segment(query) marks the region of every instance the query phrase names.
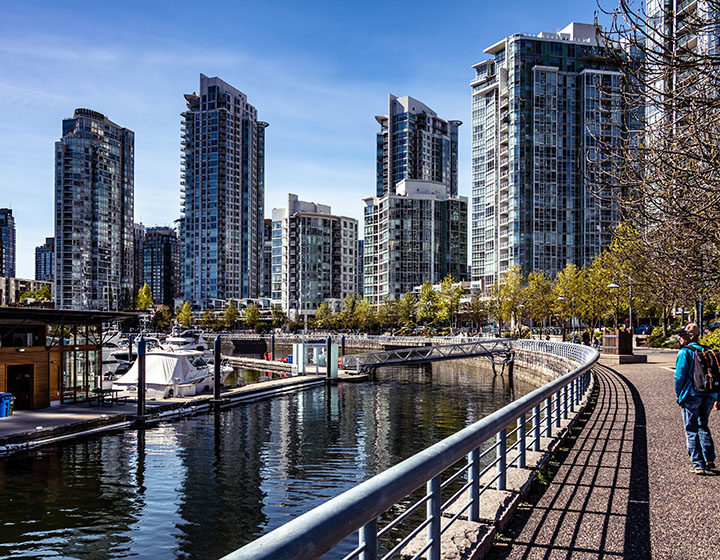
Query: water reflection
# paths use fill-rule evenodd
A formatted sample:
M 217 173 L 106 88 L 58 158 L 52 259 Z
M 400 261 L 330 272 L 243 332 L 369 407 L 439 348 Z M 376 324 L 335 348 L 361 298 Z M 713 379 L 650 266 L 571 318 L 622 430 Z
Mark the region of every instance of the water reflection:
M 305 390 L 298 393 L 142 430 L 112 434 L 46 448 L 0 460 L 0 544 L 0 556 L 95 558 L 138 556 L 160 558 L 215 558 L 229 552 L 482 417 L 508 402 L 510 391 L 505 377 L 493 377 L 485 368 L 450 361 L 430 367 L 398 368 L 379 372 L 376 383 L 346 384 Z M 523 394 L 531 388 L 515 382 L 515 394 Z

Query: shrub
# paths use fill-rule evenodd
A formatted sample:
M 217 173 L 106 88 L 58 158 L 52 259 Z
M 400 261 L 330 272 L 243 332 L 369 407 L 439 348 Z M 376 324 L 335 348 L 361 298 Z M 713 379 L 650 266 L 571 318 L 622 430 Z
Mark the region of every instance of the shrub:
M 649 346 L 655 348 L 663 347 L 666 341 L 663 335 L 663 331 L 662 326 L 656 326 L 652 331 L 647 340 Z
M 716 329 L 711 333 L 707 335 L 700 338 L 699 341 L 701 345 L 716 349 L 720 349 L 720 329 Z

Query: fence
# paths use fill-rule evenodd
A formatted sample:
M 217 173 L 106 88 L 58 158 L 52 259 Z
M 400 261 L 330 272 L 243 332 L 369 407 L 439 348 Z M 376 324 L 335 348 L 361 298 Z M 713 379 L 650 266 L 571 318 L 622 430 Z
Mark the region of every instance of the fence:
M 394 558 L 424 531 L 427 543 L 414 553 L 413 558 L 427 557 L 431 560 L 440 560 L 443 556 L 441 536 L 460 518 L 479 522 L 479 507 L 483 492 L 489 489 L 505 490 L 508 467 L 526 468 L 526 451 L 540 451 L 541 436 L 551 437 L 553 428 L 560 428 L 562 420 L 574 412 L 590 385 L 590 369 L 598 358 L 598 352 L 590 347 L 571 344 L 528 340 L 511 341 L 515 352 L 542 353 L 562 357 L 577 368 L 443 440 L 291 521 L 225 557 L 224 560 L 259 559 L 298 560 L 318 558 L 354 533 L 358 534 L 358 544 L 343 560 L 373 560 Z M 415 492 L 424 486 L 426 491 L 416 499 Z M 391 519 L 389 510 L 403 510 Z

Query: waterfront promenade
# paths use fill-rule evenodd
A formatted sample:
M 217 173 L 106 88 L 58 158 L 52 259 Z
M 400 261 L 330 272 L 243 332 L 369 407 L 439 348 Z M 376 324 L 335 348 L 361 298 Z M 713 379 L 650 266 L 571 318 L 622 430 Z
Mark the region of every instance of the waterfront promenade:
M 518 509 L 486 558 L 495 560 L 506 558 L 606 558 L 706 560 L 720 558 L 720 532 L 717 527 L 720 474 L 698 476 L 690 473 L 679 406 L 675 403 L 673 373 L 676 351 L 647 351 L 648 363 L 595 367 L 596 384 L 590 403 L 572 437 L 550 464 L 550 481 L 546 489 L 537 486 Z M 720 411 L 712 411 L 710 423 L 716 443 L 720 445 Z

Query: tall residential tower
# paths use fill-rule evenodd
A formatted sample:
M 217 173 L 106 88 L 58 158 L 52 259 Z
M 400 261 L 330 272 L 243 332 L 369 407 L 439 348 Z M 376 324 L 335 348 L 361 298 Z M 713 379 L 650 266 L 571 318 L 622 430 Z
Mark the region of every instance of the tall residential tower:
M 377 173 L 376 196 L 365 198 L 363 276 L 364 296 L 376 305 L 386 298 L 397 299 L 407 291 L 424 282 L 438 283 L 449 273 L 457 281 L 466 279 L 467 263 L 467 198 L 458 195 L 457 157 L 459 120 L 441 120 L 435 112 L 419 101 L 407 96 L 399 98 L 389 95 L 388 115 L 375 117 L 382 129 L 377 136 Z
M 519 265 L 525 273 L 542 270 L 553 277 L 568 264 L 587 265 L 610 242 L 613 228 L 618 220 L 617 205 L 610 199 L 596 197 L 591 184 L 597 170 L 587 164 L 587 160 L 603 161 L 597 141 L 614 145 L 622 141 L 622 76 L 611 66 L 598 47 L 594 25 L 572 23 L 558 33 L 516 34 L 499 41 L 484 50 L 492 58 L 474 65 L 475 76 L 472 82 L 472 219 L 471 224 L 472 280 L 481 281 L 487 286 L 498 281 L 511 265 Z
M 0 208 L 0 277 L 13 278 L 16 276 L 16 236 L 15 221 L 11 209 L 7 208 Z
M 62 138 L 55 144 L 55 307 L 86 310 L 117 310 L 132 302 L 133 272 L 134 164 L 134 133 L 112 122 L 102 114 L 88 109 L 76 109 L 72 118 L 64 119 L 62 125 Z
M 216 77 L 209 78 L 201 73 L 199 92 L 185 95 L 188 110 L 183 113 L 182 136 L 183 155 L 182 250 L 184 298 L 201 307 L 212 307 L 227 299 L 256 298 L 260 293 L 264 195 L 264 140 L 267 123 L 257 120 L 257 112 L 243 93 Z

